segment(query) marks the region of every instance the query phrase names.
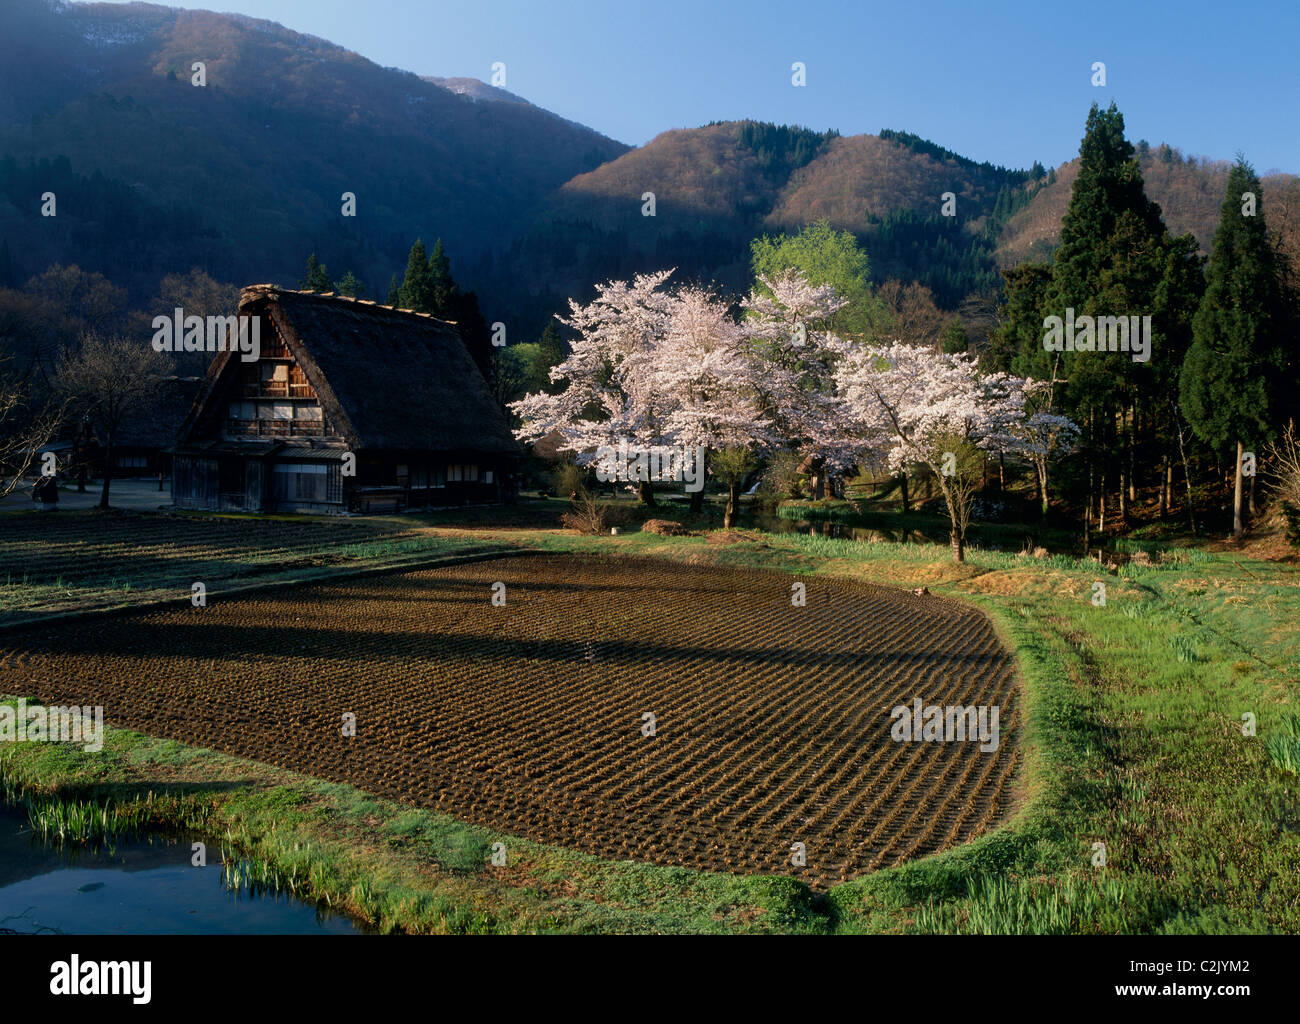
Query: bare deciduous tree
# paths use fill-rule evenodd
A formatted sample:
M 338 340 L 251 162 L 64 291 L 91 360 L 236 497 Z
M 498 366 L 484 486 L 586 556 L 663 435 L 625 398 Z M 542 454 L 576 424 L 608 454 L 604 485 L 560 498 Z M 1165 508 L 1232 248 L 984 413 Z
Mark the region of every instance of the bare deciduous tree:
M 27 390 L 19 378 L 0 373 L 0 498 L 7 496 L 18 487 L 36 459 L 36 450 L 48 443 L 56 436 L 61 419 L 62 409 L 52 406 L 35 412 L 31 409 Z
M 906 338 L 913 343 L 936 348 L 948 317 L 935 306 L 930 289 L 916 282 L 905 282 L 892 278 L 882 283 L 878 290 L 878 296 L 892 318 L 892 325 L 884 334 L 889 338 Z
M 1280 512 L 1285 522 L 1287 539 L 1293 544 L 1300 546 L 1300 436 L 1293 425 L 1288 425 L 1277 442 L 1270 444 L 1265 450 L 1265 474 L 1272 486 L 1272 495 L 1280 505 Z
M 240 291 L 238 286 L 217 281 L 199 268 L 193 268 L 186 274 L 173 273 L 165 276 L 160 282 L 158 293 L 149 307 L 169 314 L 176 308 L 182 308 L 185 314 L 206 318 L 210 316 L 225 316 L 234 313 L 239 303 Z M 179 372 L 185 375 L 203 375 L 211 361 L 211 354 L 204 352 L 182 352 L 173 356 Z M 141 315 L 142 323 L 131 327 L 143 329 L 151 319 Z
M 106 337 L 92 333 L 84 336 L 79 350 L 64 350 L 57 364 L 57 384 L 70 401 L 86 413 L 104 436 L 105 445 L 103 486 L 99 508 L 107 510 L 113 469 L 114 443 L 124 424 L 137 417 L 149 415 L 163 388 L 163 377 L 174 371 L 172 360 L 152 348 L 148 343 L 117 336 Z

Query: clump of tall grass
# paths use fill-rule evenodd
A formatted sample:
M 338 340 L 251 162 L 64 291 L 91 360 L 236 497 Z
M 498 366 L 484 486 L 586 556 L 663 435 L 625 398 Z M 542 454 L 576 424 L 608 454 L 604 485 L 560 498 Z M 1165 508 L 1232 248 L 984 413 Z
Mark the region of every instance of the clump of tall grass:
M 1196 663 L 1202 660 L 1199 648 L 1195 641 L 1184 634 L 1175 634 L 1170 637 L 1170 645 L 1174 652 L 1176 659 L 1181 663 Z
M 1215 560 L 1215 556 L 1198 548 L 1170 548 L 1161 552 L 1161 564 L 1186 567 L 1198 566 Z
M 146 832 L 173 828 L 178 821 L 187 829 L 201 828 L 210 817 L 211 805 L 193 795 L 157 798 L 150 791 L 145 798 L 126 801 L 63 798 L 53 795 L 28 793 L 22 801 L 33 829 L 46 841 L 59 844 L 68 842 L 97 843 L 138 836 Z
M 1070 874 L 1058 880 L 1042 880 L 981 876 L 968 879 L 966 899 L 945 903 L 931 902 L 919 910 L 913 921 L 913 930 L 918 932 L 992 935 L 1011 934 L 1073 934 L 1115 929 L 1126 930 L 1126 885 L 1118 879 Z
M 282 874 L 266 861 L 243 856 L 233 846 L 223 841 L 221 846 L 222 884 L 227 890 L 238 897 L 246 896 L 255 897 L 278 894 L 297 889 L 296 871 L 292 878 Z M 329 896 L 325 895 L 326 903 L 330 903 Z
M 158 797 L 150 790 L 146 795 L 127 801 L 60 796 L 56 793 L 46 793 L 29 787 L 15 769 L 12 755 L 0 753 L 0 800 L 25 810 L 31 828 L 46 842 L 60 845 L 66 843 L 95 844 L 138 835 L 146 831 L 167 827 L 168 823 L 181 822 L 188 828 L 201 827 L 208 819 L 212 809 L 210 803 L 191 794 Z
M 120 823 L 111 802 L 100 807 L 88 802 L 52 799 L 42 805 L 30 800 L 25 803 L 31 827 L 46 841 L 60 844 L 67 842 L 85 843 L 110 840 L 121 832 Z
M 1290 713 L 1282 715 L 1280 731 L 1270 735 L 1266 742 L 1266 750 L 1271 760 L 1279 769 L 1300 775 L 1300 716 Z

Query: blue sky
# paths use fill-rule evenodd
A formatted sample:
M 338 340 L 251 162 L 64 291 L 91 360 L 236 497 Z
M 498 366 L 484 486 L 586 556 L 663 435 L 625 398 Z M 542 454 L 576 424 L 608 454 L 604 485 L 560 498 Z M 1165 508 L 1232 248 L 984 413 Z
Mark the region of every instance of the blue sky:
M 1240 150 L 1261 170 L 1300 172 L 1300 1 L 1294 0 L 1137 0 L 1064 3 L 1059 0 L 912 0 L 905 2 L 786 0 L 607 0 L 505 0 L 163 0 L 174 6 L 238 11 L 336 42 L 377 62 L 422 74 L 490 78 L 493 61 L 506 63 L 506 88 L 541 106 L 636 146 L 667 129 L 746 117 L 855 134 L 888 127 L 909 130 L 978 160 L 1025 168 L 1036 159 L 1053 166 L 1075 155 L 1089 103 L 1116 101 L 1125 115 L 1129 138 L 1172 143 L 1187 153 L 1229 160 Z M 1090 83 L 1092 62 L 1106 62 L 1107 84 L 1099 89 Z M 793 87 L 790 66 L 797 60 L 806 63 L 807 86 Z

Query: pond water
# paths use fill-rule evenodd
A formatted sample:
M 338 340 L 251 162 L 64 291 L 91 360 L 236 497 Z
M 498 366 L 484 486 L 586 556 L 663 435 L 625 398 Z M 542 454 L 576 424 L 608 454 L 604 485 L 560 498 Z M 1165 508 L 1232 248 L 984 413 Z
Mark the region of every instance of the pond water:
M 321 910 L 284 893 L 232 889 L 224 883 L 219 844 L 208 843 L 206 867 L 191 867 L 191 843 L 161 836 L 138 837 L 97 845 L 67 843 L 61 847 L 43 842 L 30 828 L 25 810 L 0 804 L 0 932 L 86 934 L 357 934 L 362 929 L 347 917 Z

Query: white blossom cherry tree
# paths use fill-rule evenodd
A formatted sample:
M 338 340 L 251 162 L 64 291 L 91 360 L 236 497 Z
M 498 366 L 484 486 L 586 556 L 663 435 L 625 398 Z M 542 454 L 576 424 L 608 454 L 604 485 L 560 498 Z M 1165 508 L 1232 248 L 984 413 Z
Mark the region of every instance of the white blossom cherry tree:
M 516 435 L 527 442 L 557 432 L 559 450 L 573 452 L 579 465 L 591 465 L 600 447 L 624 444 L 646 451 L 705 449 L 730 487 L 727 524 L 734 520 L 740 482 L 759 455 L 779 448 L 795 452 L 824 470 L 879 460 L 895 473 L 919 463 L 931 469 L 946 502 L 954 560 L 962 561 L 974 495 L 981 483 L 983 453 L 1021 454 L 1033 461 L 1042 494 L 1046 494 L 1048 459 L 1069 448 L 1078 430 L 1067 418 L 1050 413 L 1050 386 L 1005 374 L 981 375 L 973 357 L 908 344 L 870 345 L 839 339 L 826 325 L 845 302 L 829 287 L 813 287 L 795 271 L 763 279 L 742 305 L 746 316 L 737 323 L 726 303 L 707 287 L 662 288 L 672 271 L 602 284 L 591 304 L 570 303 L 571 315 L 562 322 L 578 333 L 568 357 L 551 371 L 551 380 L 564 385 L 556 394 L 532 394 L 510 405 L 523 422 Z M 651 481 L 642 479 L 641 498 L 653 504 Z
M 954 561 L 962 563 L 974 496 L 980 485 L 983 452 L 1012 445 L 1015 440 L 1004 417 L 1009 407 L 1004 398 L 1007 389 L 1004 379 L 981 376 L 974 358 L 963 354 L 943 354 L 927 348 L 896 342 L 887 346 L 865 346 L 848 354 L 837 369 L 836 378 L 840 395 L 856 424 L 855 434 L 864 450 L 882 451 L 888 466 L 900 472 L 913 462 L 923 464 L 933 472 L 944 499 L 950 522 L 950 542 Z
M 836 394 L 835 367 L 854 346 L 836 336 L 828 327 L 832 318 L 847 302 L 829 285 L 812 286 L 798 271 L 788 270 L 774 277 L 762 276 L 744 304 L 746 316 L 741 325 L 763 370 L 755 385 L 760 408 L 770 417 L 783 446 L 812 463 L 816 480 L 813 497 L 823 497 L 826 471 L 842 470 L 853 464 L 859 452 L 849 437 L 852 427 Z
M 570 299 L 570 316 L 559 321 L 578 333 L 568 356 L 550 371 L 551 382 L 564 382 L 564 387 L 555 394 L 535 393 L 509 404 L 522 423 L 515 436 L 531 443 L 554 431 L 560 436 L 557 450 L 572 452 L 579 465 L 591 465 L 600 446 L 617 446 L 620 441 L 648 450 L 663 448 L 672 442 L 666 421 L 673 408 L 657 391 L 657 360 L 670 315 L 672 296 L 660 290 L 672 270 L 637 276 L 631 283 L 616 280 L 599 285 L 596 298 L 584 306 Z M 652 501 L 650 481 L 641 481 L 641 499 Z
M 685 287 L 674 294 L 668 321 L 657 360 L 656 389 L 673 404 L 666 421 L 668 433 L 683 447 L 705 449 L 714 472 L 728 481 L 729 497 L 725 525 L 733 524 L 737 509 L 740 483 L 759 455 L 777 442 L 771 423 L 758 398 L 766 367 L 751 348 L 727 307 L 714 293 L 699 287 Z M 691 510 L 697 512 L 702 508 L 703 490 L 691 494 Z
M 591 465 L 601 446 L 617 447 L 621 443 L 656 456 L 687 450 L 742 450 L 755 454 L 774 443 L 771 422 L 761 405 L 756 391 L 763 369 L 724 302 L 715 293 L 700 287 L 683 287 L 674 292 L 661 290 L 670 272 L 639 276 L 630 284 L 616 281 L 600 286 L 596 299 L 585 307 L 571 301 L 571 316 L 562 322 L 579 333 L 567 358 L 550 372 L 553 381 L 566 383 L 556 395 L 533 394 L 510 405 L 523 422 L 516 435 L 522 440 L 535 440 L 555 430 L 561 438 L 557 450 L 573 452 L 579 465 Z M 653 505 L 653 483 L 640 480 L 641 499 Z M 703 490 L 692 493 L 692 505 L 698 510 Z

